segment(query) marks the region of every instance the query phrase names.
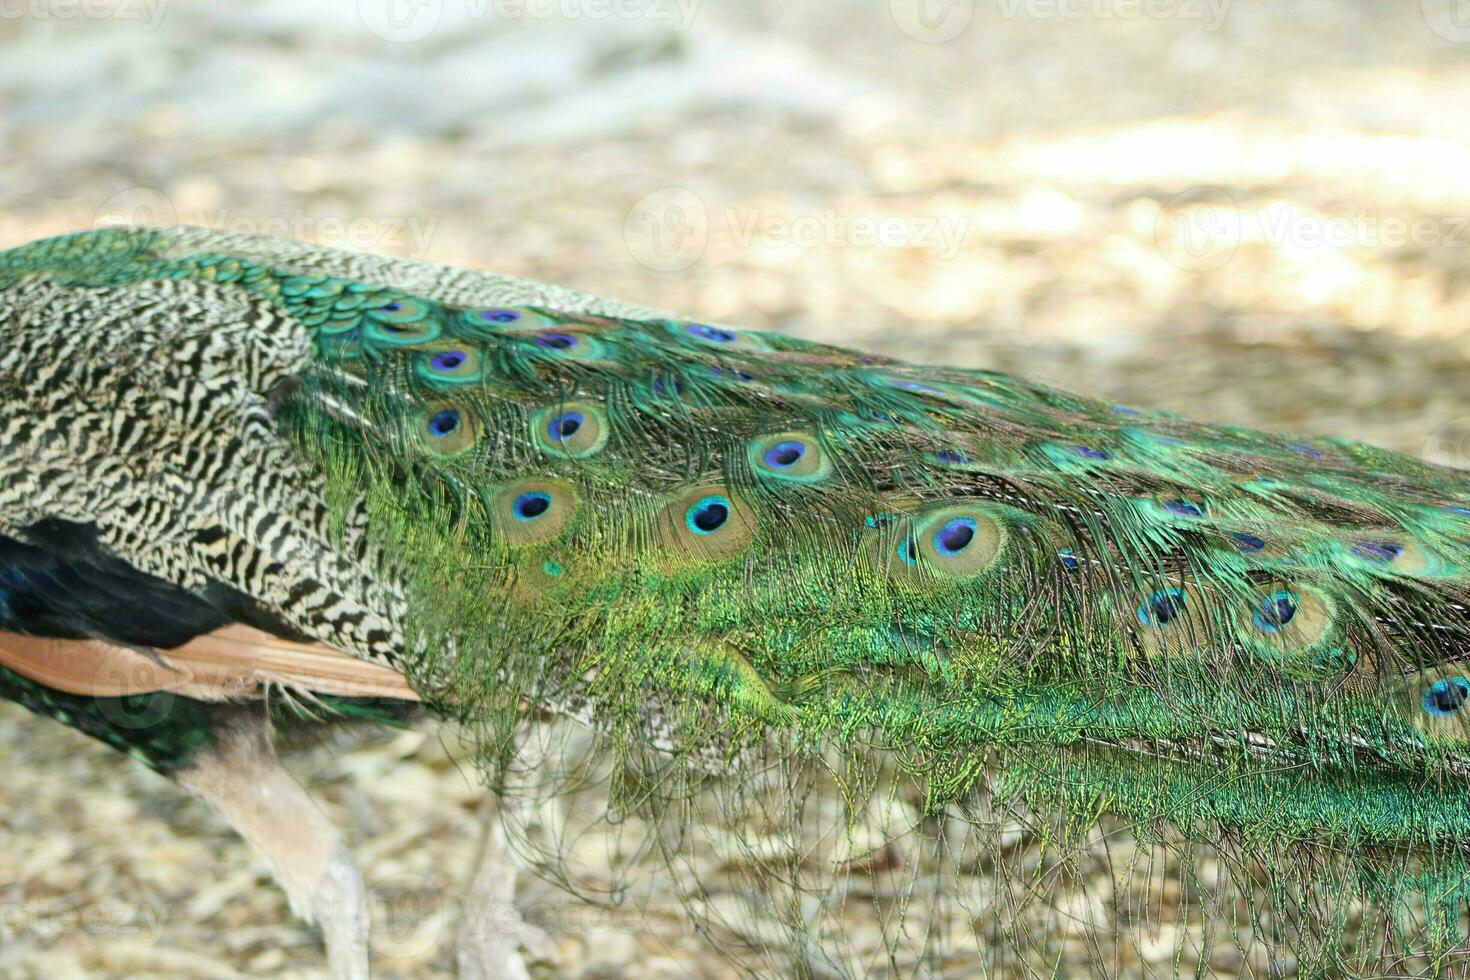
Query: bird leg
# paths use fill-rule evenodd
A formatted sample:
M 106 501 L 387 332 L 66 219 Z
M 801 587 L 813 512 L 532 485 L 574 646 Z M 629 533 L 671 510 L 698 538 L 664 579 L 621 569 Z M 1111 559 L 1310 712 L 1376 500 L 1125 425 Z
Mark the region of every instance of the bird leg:
M 488 801 L 484 811 L 481 844 L 474 875 L 465 896 L 457 948 L 457 963 L 460 980 L 527 980 L 528 974 L 520 949 L 527 951 L 533 959 L 554 959 L 555 944 L 542 929 L 525 921 L 514 906 L 515 887 L 518 869 L 509 852 L 504 828 L 497 807 Z M 522 732 L 520 739 L 519 761 L 534 770 L 536 763 L 535 749 Z M 510 795 L 500 799 L 500 806 L 522 805 Z
M 178 782 L 208 804 L 265 857 L 289 899 L 293 912 L 322 929 L 330 966 L 337 980 L 365 980 L 368 976 L 368 943 L 369 927 L 363 879 L 339 831 L 284 768 L 270 743 L 265 710 L 260 707 L 235 713 L 218 731 L 216 744 L 187 767 L 173 774 Z

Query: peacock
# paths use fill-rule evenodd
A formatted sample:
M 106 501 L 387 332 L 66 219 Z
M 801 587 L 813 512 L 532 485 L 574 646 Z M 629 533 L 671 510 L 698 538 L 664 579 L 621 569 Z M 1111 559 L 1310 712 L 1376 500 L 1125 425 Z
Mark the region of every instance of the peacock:
M 1465 967 L 1470 856 L 1470 475 L 1352 441 L 1276 435 L 1089 399 L 992 371 L 920 366 L 785 336 L 683 318 L 540 283 L 221 231 L 109 227 L 0 251 L 0 690 L 9 699 L 114 746 L 198 795 L 262 852 L 299 913 L 320 925 L 333 971 L 357 979 L 370 969 L 362 880 L 341 837 L 275 758 L 272 731 L 356 723 L 403 725 L 428 712 L 460 724 L 491 791 L 529 804 L 591 789 L 605 806 L 585 823 L 616 837 L 635 824 L 710 938 L 751 976 L 1145 975 L 1133 951 L 1152 936 L 1175 971 L 1209 973 L 1221 949 L 1268 975 L 1449 973 Z M 739 912 L 720 900 L 688 843 L 717 826 L 745 885 Z M 540 835 L 522 825 L 531 867 L 570 879 L 571 830 Z M 525 975 L 515 922 L 474 940 L 504 956 L 502 975 Z M 1079 950 L 1057 938 L 1097 905 L 1113 944 L 1090 932 Z M 850 926 L 867 914 L 878 940 Z

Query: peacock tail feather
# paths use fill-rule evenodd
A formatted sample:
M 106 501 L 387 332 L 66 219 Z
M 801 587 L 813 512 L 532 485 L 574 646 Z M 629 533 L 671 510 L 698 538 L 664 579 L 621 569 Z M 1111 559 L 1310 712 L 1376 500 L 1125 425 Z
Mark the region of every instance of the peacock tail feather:
M 1465 959 L 1470 830 L 1470 483 L 1465 474 L 1350 441 L 1280 436 L 1094 401 L 993 372 L 914 365 L 768 333 L 695 322 L 548 287 L 215 232 L 107 229 L 0 252 L 0 403 L 11 448 L 0 459 L 0 533 L 19 533 L 40 509 L 102 526 L 107 547 L 132 565 L 190 589 L 223 580 L 302 633 L 402 670 L 431 707 L 466 724 L 493 786 L 550 795 L 601 784 L 607 832 L 622 835 L 635 817 L 707 919 L 724 917 L 681 842 L 718 824 L 735 837 L 753 901 L 793 953 L 783 969 L 811 976 L 871 972 L 962 976 L 965 955 L 986 971 L 1055 972 L 1062 941 L 1028 926 L 1026 906 L 1054 907 L 1061 880 L 1083 881 L 1122 827 L 1137 846 L 1107 871 L 1118 932 L 1156 930 L 1160 882 L 1172 874 L 1205 916 L 1200 946 L 1261 951 L 1274 970 L 1370 972 L 1412 957 L 1441 971 Z M 968 944 L 933 935 L 921 893 L 967 904 Z M 552 714 L 578 722 L 530 768 L 523 764 L 526 722 Z M 844 936 L 842 901 L 857 894 L 882 924 L 876 949 Z M 1022 830 L 1042 843 L 1039 859 L 1016 860 L 1008 842 Z M 1095 971 L 1126 972 L 1123 954 L 1092 951 Z M 879 860 L 901 838 L 934 857 Z M 752 939 L 732 952 L 756 965 L 767 947 Z M 887 879 L 887 889 L 854 889 L 860 873 Z M 158 384 L 178 396 L 157 409 Z

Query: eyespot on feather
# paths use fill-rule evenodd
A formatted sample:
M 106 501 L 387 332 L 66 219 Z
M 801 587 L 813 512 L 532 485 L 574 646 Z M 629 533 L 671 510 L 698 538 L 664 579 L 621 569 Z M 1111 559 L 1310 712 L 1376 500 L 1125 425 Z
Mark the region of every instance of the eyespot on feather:
M 1465 677 L 1462 665 L 1450 664 L 1393 678 L 1391 682 L 1400 716 L 1425 735 L 1428 741 L 1442 745 L 1463 746 L 1470 742 L 1470 680 Z M 1380 689 L 1369 689 L 1365 696 L 1381 702 L 1386 692 Z
M 523 307 L 505 307 L 491 306 L 466 309 L 459 311 L 457 324 L 472 334 L 487 336 L 501 336 L 508 332 L 552 329 L 561 322 L 532 309 Z
M 967 504 L 945 506 L 921 514 L 915 521 L 915 534 L 922 557 L 933 571 L 948 578 L 969 578 L 982 574 L 993 567 L 1006 547 L 1007 531 L 1003 522 L 988 508 Z
M 665 549 L 692 558 L 711 561 L 725 560 L 739 555 L 751 544 L 757 528 L 755 513 L 748 504 L 719 484 L 706 484 L 689 488 L 671 496 L 658 513 L 656 524 L 659 540 Z
M 410 297 L 398 297 L 380 306 L 366 310 L 363 333 L 366 339 L 378 343 L 393 346 L 419 344 L 434 340 L 440 335 L 441 328 L 436 318 L 430 316 L 427 304 Z
M 1322 590 L 1303 582 L 1263 583 L 1254 594 L 1242 596 L 1242 607 L 1237 617 L 1237 637 L 1251 653 L 1298 676 L 1311 679 L 1321 679 L 1339 674 L 1351 668 L 1357 658 L 1340 632 L 1336 603 Z
M 1158 495 L 1151 502 L 1160 513 L 1175 521 L 1202 518 L 1210 513 L 1209 503 L 1202 495 L 1190 492 L 1178 492 Z
M 1427 548 L 1397 531 L 1387 530 L 1380 533 L 1371 531 L 1358 533 L 1344 542 L 1343 551 L 1349 561 L 1361 567 L 1412 577 L 1436 578 L 1454 574 L 1459 570 Z
M 594 361 L 605 359 L 608 355 L 606 344 L 600 339 L 587 332 L 559 326 L 526 334 L 525 337 L 530 353 L 551 359 L 562 360 Z
M 751 441 L 748 448 L 748 457 L 752 468 L 758 475 L 795 482 L 818 482 L 831 474 L 831 463 L 816 437 L 808 433 L 790 431 L 762 437 Z
M 522 547 L 554 539 L 565 531 L 578 509 L 580 501 L 574 489 L 563 481 L 532 478 L 508 484 L 497 490 L 491 500 L 491 519 L 497 533 L 512 547 Z
M 456 456 L 472 448 L 478 437 L 478 425 L 473 415 L 464 409 L 451 404 L 439 404 L 425 409 L 418 417 L 417 428 L 421 443 L 436 455 L 444 457 Z
M 587 401 L 570 401 L 547 407 L 533 413 L 531 420 L 532 434 L 536 444 L 549 454 L 573 458 L 584 458 L 599 452 L 606 444 L 609 433 L 607 417 L 602 408 Z
M 679 321 L 669 325 L 668 329 L 674 335 L 699 346 L 732 351 L 764 351 L 769 349 L 767 344 L 758 336 L 749 331 L 690 321 Z
M 968 580 L 992 570 L 1006 549 L 1008 534 L 1005 524 L 991 507 L 970 503 L 945 503 L 929 506 L 913 516 L 899 513 L 877 523 L 870 517 L 868 526 L 879 531 L 865 546 L 866 564 L 899 580 L 920 581 L 927 579 Z
M 483 379 L 483 362 L 480 352 L 472 347 L 462 344 L 447 343 L 438 345 L 421 353 L 415 363 L 415 371 L 418 377 L 432 384 L 454 385 L 475 383 Z
M 1176 582 L 1161 582 L 1139 595 L 1129 611 L 1130 626 L 1145 651 L 1154 655 L 1175 655 L 1199 649 L 1216 640 L 1218 629 L 1209 605 L 1197 587 L 1190 583 Z
M 425 318 L 429 311 L 428 305 L 422 301 L 408 296 L 398 296 L 390 299 L 380 305 L 368 308 L 365 312 L 370 317 L 381 322 L 395 324 L 409 324 L 417 322 Z

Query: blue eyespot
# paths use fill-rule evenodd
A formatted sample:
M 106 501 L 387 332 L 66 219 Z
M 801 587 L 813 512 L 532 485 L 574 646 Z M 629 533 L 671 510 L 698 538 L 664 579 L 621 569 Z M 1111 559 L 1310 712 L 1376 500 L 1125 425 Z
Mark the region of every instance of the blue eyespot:
M 585 422 L 585 416 L 579 412 L 568 412 L 556 416 L 549 420 L 547 427 L 548 434 L 553 440 L 564 441 L 575 435 L 581 428 Z
M 533 520 L 545 514 L 551 508 L 552 502 L 549 494 L 541 491 L 533 491 L 522 494 L 516 498 L 512 505 L 513 512 L 518 519 L 524 521 Z
M 943 450 L 936 454 L 936 457 L 939 462 L 950 464 L 966 464 L 971 462 L 971 459 L 963 453 L 955 450 Z
M 682 395 L 685 391 L 685 387 L 682 381 L 675 379 L 671 380 L 655 379 L 652 383 L 652 389 L 655 394 L 662 396 L 673 396 Z
M 1080 566 L 1080 561 L 1076 558 L 1072 549 L 1061 549 L 1058 553 L 1063 566 L 1069 571 L 1076 571 Z
M 712 377 L 722 379 L 738 381 L 744 383 L 751 383 L 756 380 L 755 376 L 743 371 L 736 369 L 728 369 L 717 367 L 710 367 L 709 372 Z
M 1075 445 L 1072 448 L 1077 454 L 1086 458 L 1096 460 L 1105 460 L 1109 458 L 1107 452 L 1083 445 Z
M 454 433 L 460 426 L 460 415 L 458 411 L 451 409 L 438 412 L 428 421 L 428 431 L 436 438 L 446 437 Z
M 901 561 L 908 565 L 916 565 L 918 560 L 918 543 L 912 534 L 907 534 L 899 541 L 896 551 L 897 555 Z
M 1439 679 L 1425 691 L 1422 700 L 1422 705 L 1425 711 L 1432 716 L 1440 717 L 1449 715 L 1459 711 L 1470 698 L 1470 681 L 1460 675 L 1450 679 Z
M 1182 516 L 1203 516 L 1204 511 L 1198 504 L 1183 498 L 1163 502 L 1164 508 L 1171 513 Z
M 1320 459 L 1326 458 L 1326 453 L 1311 446 L 1303 444 L 1287 444 L 1285 448 L 1313 458 Z
M 784 441 L 768 449 L 764 455 L 764 459 L 767 464 L 777 469 L 788 469 L 799 461 L 806 453 L 806 447 L 803 443 L 796 441 Z
M 684 328 L 687 333 L 698 338 L 709 342 L 723 344 L 734 343 L 739 337 L 734 331 L 699 323 L 687 323 Z
M 432 358 L 430 363 L 432 368 L 439 371 L 451 371 L 461 367 L 469 358 L 463 351 L 453 350 L 440 353 Z
M 521 314 L 511 310 L 501 309 L 481 310 L 478 315 L 480 319 L 490 322 L 503 323 L 515 322 L 521 318 Z
M 889 382 L 893 387 L 905 390 L 933 394 L 940 394 L 939 390 L 929 385 L 914 381 L 905 379 L 890 379 Z
M 1110 411 L 1117 414 L 1133 417 L 1141 417 L 1142 413 L 1134 409 L 1124 406 L 1118 405 L 1110 406 Z
M 563 350 L 575 347 L 579 344 L 578 338 L 572 334 L 552 332 L 535 335 L 533 342 L 539 347 L 546 350 Z
M 946 556 L 956 555 L 965 550 L 972 542 L 976 534 L 977 522 L 973 518 L 962 517 L 949 520 L 936 531 L 933 543 L 936 551 L 940 554 Z
M 378 310 L 382 312 L 399 312 L 402 308 L 402 303 L 398 300 L 393 300 L 379 307 Z
M 1246 533 L 1232 532 L 1231 536 L 1239 550 L 1246 552 L 1254 552 L 1263 550 L 1266 546 L 1266 541 L 1260 537 Z
M 1299 598 L 1291 592 L 1280 590 L 1262 599 L 1253 613 L 1253 621 L 1257 628 L 1265 632 L 1278 632 L 1283 629 L 1292 621 L 1299 609 Z
M 686 514 L 686 524 L 690 530 L 696 534 L 703 535 L 711 534 L 717 531 L 727 523 L 730 515 L 731 506 L 728 498 L 718 495 L 711 495 L 702 498 L 689 508 Z
M 1185 591 L 1176 587 L 1155 592 L 1137 608 L 1138 620 L 1146 626 L 1161 627 L 1168 625 L 1184 613 L 1187 602 Z
M 1389 564 L 1396 560 L 1404 551 L 1403 546 L 1393 542 L 1360 542 L 1353 545 L 1349 550 L 1353 555 L 1361 559 L 1378 564 Z
M 1446 511 L 1462 515 L 1470 515 L 1470 507 L 1458 505 L 1446 505 L 1444 508 Z

